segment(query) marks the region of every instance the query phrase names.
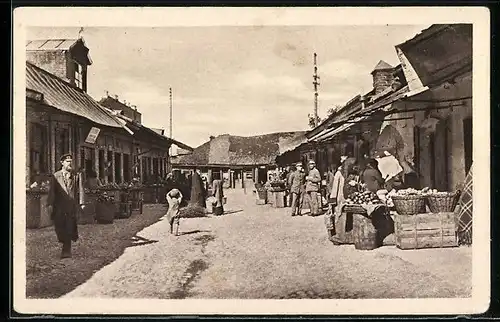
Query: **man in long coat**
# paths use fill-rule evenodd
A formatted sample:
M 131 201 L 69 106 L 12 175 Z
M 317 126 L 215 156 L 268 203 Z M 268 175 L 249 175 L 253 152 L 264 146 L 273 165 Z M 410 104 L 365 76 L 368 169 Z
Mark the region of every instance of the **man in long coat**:
M 61 258 L 71 258 L 71 243 L 78 240 L 77 216 L 83 205 L 83 187 L 81 184 L 81 175 L 77 175 L 73 170 L 72 163 L 72 154 L 65 154 L 60 158 L 61 166 L 61 170 L 55 172 L 51 178 L 50 183 L 48 197 L 48 209 L 54 224 L 55 230 L 58 240 L 62 245 Z

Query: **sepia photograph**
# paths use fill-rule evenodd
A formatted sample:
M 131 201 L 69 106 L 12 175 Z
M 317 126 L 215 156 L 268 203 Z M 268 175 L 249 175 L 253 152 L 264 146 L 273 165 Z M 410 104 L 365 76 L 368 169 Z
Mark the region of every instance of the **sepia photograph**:
M 483 8 L 191 8 L 16 8 L 14 40 L 14 158 L 19 161 L 14 168 L 14 309 L 20 313 L 226 314 L 344 314 L 481 313 L 489 307 L 489 12 Z M 456 21 L 443 21 L 445 11 L 455 15 Z

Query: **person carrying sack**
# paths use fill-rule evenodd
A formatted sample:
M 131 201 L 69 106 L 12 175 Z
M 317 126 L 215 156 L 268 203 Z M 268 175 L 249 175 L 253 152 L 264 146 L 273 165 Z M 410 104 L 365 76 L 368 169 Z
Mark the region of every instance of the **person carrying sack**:
M 176 225 L 176 231 L 175 235 L 177 236 L 179 235 L 180 215 L 180 206 L 183 197 L 181 192 L 175 188 L 166 193 L 166 197 L 168 204 L 168 210 L 166 215 L 170 226 L 170 233 L 173 234 L 174 232 L 174 225 Z

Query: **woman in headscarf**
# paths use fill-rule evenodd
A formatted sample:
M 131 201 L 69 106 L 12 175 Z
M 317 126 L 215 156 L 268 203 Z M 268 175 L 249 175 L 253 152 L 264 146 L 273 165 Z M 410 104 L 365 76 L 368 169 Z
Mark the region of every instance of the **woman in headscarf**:
M 191 183 L 191 187 L 190 200 L 189 204 L 194 205 L 205 208 L 206 206 L 206 191 L 205 191 L 203 182 L 199 173 L 198 170 L 195 170 L 192 176 Z
M 213 208 L 213 214 L 217 216 L 221 215 L 224 213 L 223 204 L 223 197 L 224 197 L 223 193 L 223 189 L 221 180 L 215 179 L 212 184 L 213 188 L 213 197 L 215 197 L 215 200 Z
M 366 167 L 363 172 L 362 177 L 363 181 L 366 185 L 367 190 L 375 193 L 383 187 L 385 181 L 382 176 L 378 168 L 378 162 L 374 159 L 368 159 L 366 162 Z

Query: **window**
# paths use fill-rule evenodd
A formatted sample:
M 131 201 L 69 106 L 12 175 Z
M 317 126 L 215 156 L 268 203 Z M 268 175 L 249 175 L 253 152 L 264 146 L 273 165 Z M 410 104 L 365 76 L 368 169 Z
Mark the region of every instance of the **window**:
M 41 124 L 35 123 L 31 123 L 30 154 L 30 168 L 33 174 L 37 174 L 38 173 L 42 174 L 48 172 L 47 151 L 47 128 Z
M 55 129 L 56 134 L 55 143 L 56 150 L 55 167 L 56 171 L 57 170 L 61 168 L 60 158 L 63 154 L 68 153 L 70 152 L 69 135 L 69 130 L 66 128 L 59 127 Z
M 99 177 L 103 182 L 105 179 L 105 151 L 103 150 L 99 150 Z
M 130 159 L 129 154 L 123 154 L 123 159 L 124 177 L 124 181 L 126 182 L 130 182 L 131 178 L 130 177 L 130 168 L 131 170 L 130 163 Z
M 83 70 L 81 65 L 76 62 L 74 62 L 74 78 L 75 84 L 78 88 L 82 89 L 83 87 Z

